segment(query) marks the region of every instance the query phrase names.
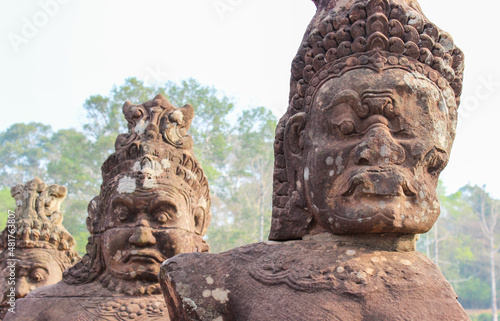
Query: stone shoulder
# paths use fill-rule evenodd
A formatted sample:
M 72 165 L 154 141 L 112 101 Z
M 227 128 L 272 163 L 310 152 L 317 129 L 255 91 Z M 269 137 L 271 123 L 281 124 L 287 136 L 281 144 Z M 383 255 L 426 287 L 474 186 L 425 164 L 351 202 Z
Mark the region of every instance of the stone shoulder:
M 337 311 L 339 320 L 376 319 L 393 319 L 405 314 L 409 317 L 403 320 L 415 320 L 422 316 L 419 311 L 403 304 L 395 304 L 396 297 L 400 302 L 413 302 L 415 306 L 427 307 L 433 319 L 447 320 L 441 306 L 448 306 L 450 315 L 461 316 L 453 320 L 467 320 L 452 288 L 435 265 L 423 254 L 413 251 L 406 252 L 386 251 L 350 245 L 339 242 L 290 241 L 281 243 L 273 242 L 255 243 L 218 254 L 193 253 L 180 255 L 166 261 L 161 268 L 160 279 L 171 318 L 177 320 L 218 320 L 238 320 L 245 316 L 246 320 L 262 320 L 264 310 L 267 320 L 302 320 L 305 312 L 279 299 L 285 297 L 298 302 L 317 302 L 306 312 L 312 316 L 309 320 L 322 320 L 330 318 L 331 311 Z M 368 306 L 362 302 L 372 302 Z M 391 304 L 396 308 L 389 308 Z

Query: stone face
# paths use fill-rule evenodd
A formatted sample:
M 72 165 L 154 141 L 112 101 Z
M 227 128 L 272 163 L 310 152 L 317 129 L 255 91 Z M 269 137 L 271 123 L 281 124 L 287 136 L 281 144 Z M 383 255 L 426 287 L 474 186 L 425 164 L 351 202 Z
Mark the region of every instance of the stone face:
M 451 125 L 448 108 L 442 106 L 442 98 L 439 88 L 430 81 L 401 68 L 391 68 L 380 71 L 363 68 L 348 71 L 342 75 L 325 81 L 318 89 L 308 117 L 299 113 L 290 120 L 286 134 L 287 159 L 300 165 L 301 173 L 297 179 L 305 198 L 305 206 L 312 214 L 311 229 L 322 230 L 337 234 L 368 233 L 424 233 L 430 229 L 439 216 L 439 203 L 435 192 L 438 181 L 438 175 L 447 163 L 451 144 L 447 139 Z M 300 133 L 293 129 L 304 125 L 304 131 Z M 294 146 L 304 146 L 298 149 Z
M 169 281 L 162 284 L 172 320 L 257 320 L 261 321 L 314 320 L 443 320 L 456 321 L 469 319 L 456 299 L 456 295 L 435 264 L 422 254 L 413 251 L 399 252 L 352 244 L 351 240 L 330 237 L 325 240 L 318 240 L 258 243 L 242 247 L 220 254 L 182 254 L 164 263 L 161 278 Z
M 428 232 L 439 216 L 439 204 L 436 193 L 439 174 L 447 164 L 454 138 L 463 77 L 463 54 L 454 44 L 451 36 L 428 21 L 416 0 L 315 0 L 318 10 L 307 30 L 299 51 L 292 63 L 290 103 L 276 130 L 272 224 L 269 239 L 280 243 L 261 243 L 238 248 L 219 255 L 199 254 L 183 254 L 166 261 L 162 267 L 161 282 L 172 320 L 469 320 L 451 287 L 431 261 L 415 251 L 416 234 Z
M 9 217 L 7 226 L 0 236 L 0 247 L 2 251 L 0 255 L 1 268 L 0 272 L 1 288 L 0 319 L 4 317 L 8 309 L 12 307 L 10 303 L 14 298 L 17 300 L 23 298 L 31 291 L 37 288 L 57 283 L 62 279 L 63 271 L 70 267 L 80 259 L 79 255 L 74 251 L 75 240 L 62 225 L 63 215 L 60 210 L 60 206 L 67 194 L 66 187 L 58 185 L 47 185 L 37 177 L 27 183 L 14 186 L 11 190 L 11 195 L 16 199 L 16 209 Z
M 115 144 L 116 152 L 105 161 L 102 167 L 103 182 L 100 195 L 91 200 L 88 209 L 87 227 L 91 233 L 87 247 L 87 253 L 79 263 L 64 272 L 63 280 L 55 285 L 32 292 L 27 298 L 17 301 L 16 315 L 8 314 L 6 320 L 142 320 L 170 320 L 158 283 L 158 275 L 161 263 L 167 259 L 183 252 L 207 252 L 210 248 L 203 238 L 211 218 L 208 182 L 200 165 L 193 155 L 191 137 L 186 135 L 194 115 L 194 108 L 189 105 L 176 109 L 163 96 L 159 95 L 153 100 L 137 106 L 126 102 L 122 108 L 129 125 L 129 133 L 118 136 Z
M 368 233 L 424 233 L 430 229 L 439 215 L 439 207 L 435 193 L 438 176 L 447 163 L 454 138 L 463 73 L 463 54 L 454 44 L 451 36 L 426 19 L 416 1 L 393 0 L 333 1 L 317 1 L 318 10 L 306 33 L 304 40 L 292 64 L 290 104 L 276 131 L 273 215 L 270 240 L 298 239 L 308 234 L 322 232 L 337 234 Z

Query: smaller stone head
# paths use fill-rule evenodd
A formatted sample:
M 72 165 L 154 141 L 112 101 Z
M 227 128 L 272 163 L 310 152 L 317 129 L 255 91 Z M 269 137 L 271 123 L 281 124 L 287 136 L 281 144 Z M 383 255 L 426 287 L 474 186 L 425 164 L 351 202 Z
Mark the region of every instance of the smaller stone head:
M 75 242 L 73 238 L 62 225 L 63 215 L 60 210 L 60 206 L 67 194 L 65 186 L 55 185 L 47 186 L 44 182 L 36 178 L 23 185 L 19 184 L 11 189 L 11 195 L 16 199 L 16 211 L 9 213 L 7 228 L 1 233 L 0 243 L 2 250 L 2 269 L 0 273 L 3 285 L 2 294 L 2 306 L 9 300 L 8 294 L 12 294 L 11 288 L 15 289 L 14 295 L 16 299 L 25 297 L 31 291 L 39 287 L 58 283 L 62 278 L 63 272 L 81 258 L 74 250 Z
M 206 252 L 209 248 L 203 238 L 211 218 L 208 182 L 200 165 L 194 157 L 192 150 L 192 138 L 186 134 L 194 115 L 194 108 L 188 104 L 182 108 L 175 108 L 163 96 L 158 95 L 155 99 L 137 106 L 126 101 L 122 109 L 129 124 L 129 133 L 118 136 L 115 146 L 117 151 L 105 161 L 102 167 L 103 182 L 100 194 L 89 204 L 88 211 L 87 226 L 92 235 L 87 246 L 87 253 L 81 262 L 66 273 L 65 281 L 71 284 L 87 283 L 104 274 L 116 278 L 129 281 L 157 282 L 157 277 L 161 263 L 171 257 L 184 252 Z M 101 282 L 110 282 L 104 275 Z
M 356 234 L 384 233 L 415 234 L 428 232 L 439 216 L 439 204 L 436 193 L 439 174 L 447 164 L 455 134 L 458 107 L 463 77 L 463 54 L 454 44 L 451 36 L 427 20 L 416 1 L 394 0 L 324 1 L 317 0 L 318 11 L 307 31 L 302 46 L 292 65 L 292 82 L 290 106 L 278 125 L 275 146 L 276 158 L 273 221 L 270 239 L 294 239 L 311 233 Z

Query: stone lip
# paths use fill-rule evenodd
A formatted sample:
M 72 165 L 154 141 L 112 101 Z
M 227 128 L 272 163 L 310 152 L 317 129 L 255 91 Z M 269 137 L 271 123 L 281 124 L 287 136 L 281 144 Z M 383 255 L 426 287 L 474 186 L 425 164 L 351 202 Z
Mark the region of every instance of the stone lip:
M 314 237 L 310 240 L 256 243 L 219 254 L 191 253 L 179 255 L 166 261 L 161 268 L 160 281 L 172 320 L 260 320 L 430 320 L 469 320 L 452 288 L 436 266 L 422 254 L 414 251 L 390 251 L 350 244 L 344 239 L 323 235 Z

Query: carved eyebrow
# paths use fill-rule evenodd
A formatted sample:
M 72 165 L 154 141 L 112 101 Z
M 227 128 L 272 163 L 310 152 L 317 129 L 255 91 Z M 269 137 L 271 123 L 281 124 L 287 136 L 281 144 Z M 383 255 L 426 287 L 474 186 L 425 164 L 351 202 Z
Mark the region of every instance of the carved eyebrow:
M 28 270 L 31 269 L 31 265 L 27 264 L 16 264 L 19 269 L 24 269 Z
M 18 268 L 27 270 L 31 271 L 39 268 L 45 270 L 48 274 L 48 267 L 44 265 L 37 264 L 31 265 L 33 264 L 18 264 L 17 266 Z
M 362 93 L 361 98 L 362 99 L 370 98 L 375 97 L 389 97 L 393 99 L 394 99 L 394 96 L 392 91 L 390 90 L 385 90 L 383 91 L 367 91 Z
M 41 269 L 46 270 L 44 271 L 48 273 L 49 271 L 48 272 L 48 267 L 46 266 L 37 264 L 37 265 L 32 266 L 30 269 L 30 270 Z
M 130 209 L 134 209 L 134 204 L 132 200 L 130 198 L 121 196 L 116 196 L 112 201 L 112 206 L 121 205 L 123 205 L 129 208 Z
M 326 108 L 326 109 L 333 108 L 338 105 L 341 104 L 347 104 L 355 109 L 361 102 L 360 96 L 355 91 L 351 90 L 344 90 L 334 96 L 331 102 Z
M 177 207 L 175 203 L 169 199 L 162 198 L 164 199 L 155 199 L 152 203 L 150 207 L 150 210 L 151 212 L 163 206 L 166 206 L 171 208 L 175 211 L 177 212 Z

